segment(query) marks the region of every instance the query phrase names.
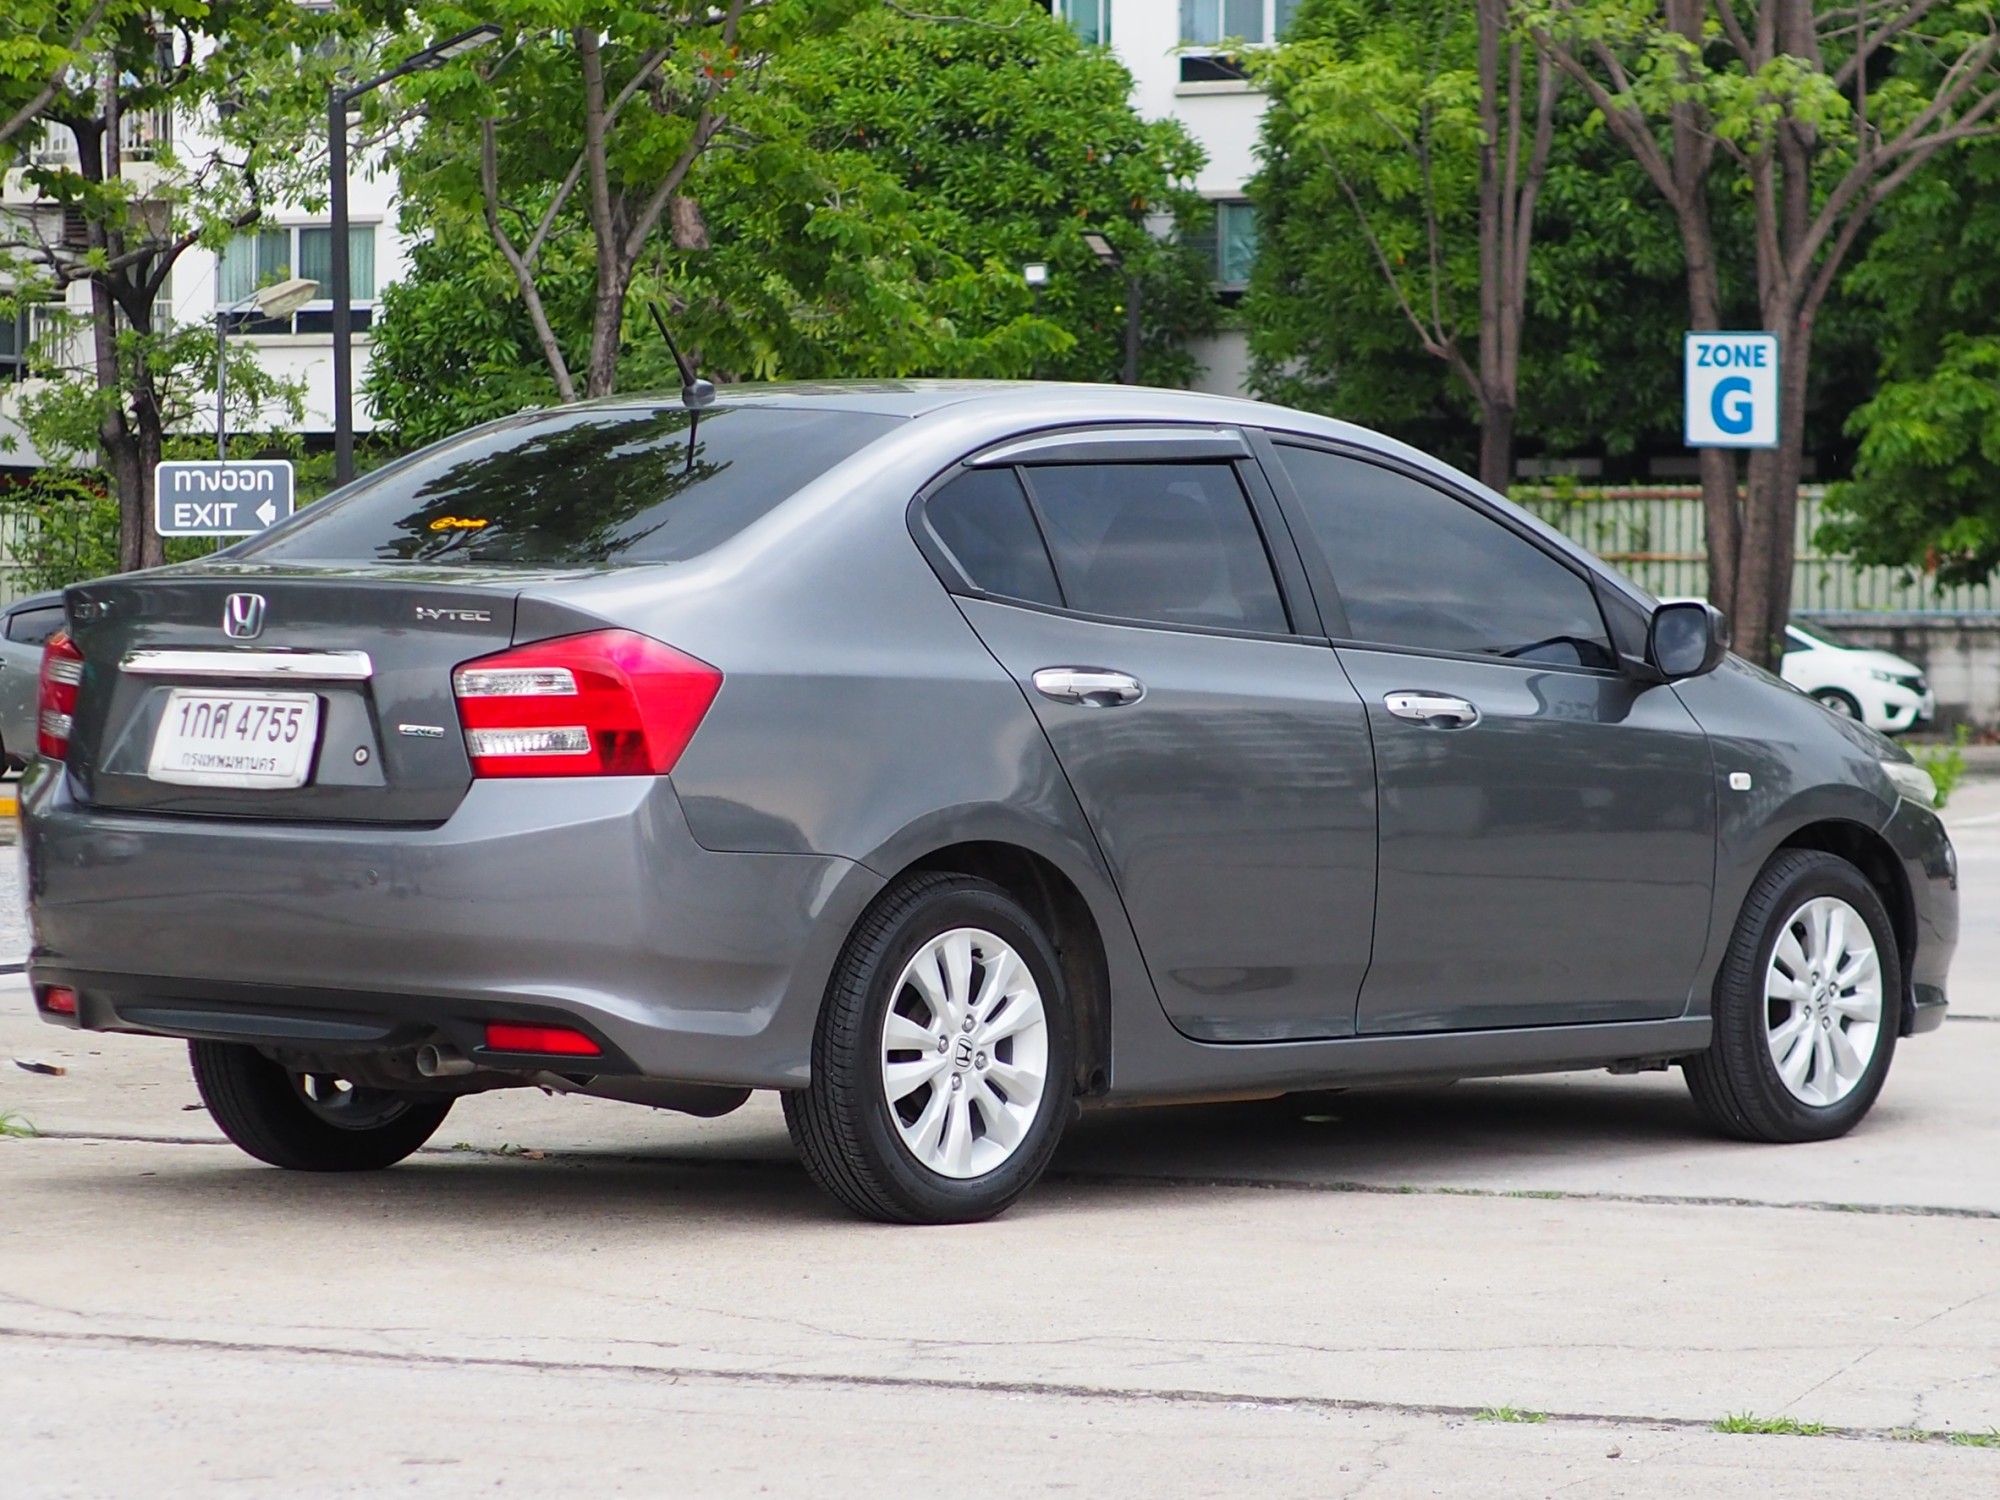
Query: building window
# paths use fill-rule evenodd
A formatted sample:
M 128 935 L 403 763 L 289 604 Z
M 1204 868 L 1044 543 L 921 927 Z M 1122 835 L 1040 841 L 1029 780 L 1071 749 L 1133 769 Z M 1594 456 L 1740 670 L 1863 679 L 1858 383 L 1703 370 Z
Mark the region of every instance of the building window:
M 307 225 L 264 228 L 237 236 L 223 249 L 218 272 L 218 307 L 227 308 L 246 300 L 260 287 L 296 276 L 319 282 L 320 295 L 289 320 L 262 319 L 249 310 L 232 315 L 232 326 L 242 333 L 309 333 L 330 331 L 332 236 L 331 227 Z M 370 327 L 375 291 L 375 225 L 354 225 L 349 228 L 349 294 L 353 306 L 352 327 L 359 329 Z
M 28 310 L 24 308 L 10 316 L 0 314 L 0 382 L 16 382 L 24 379 L 28 376 L 29 352 L 32 346 Z
M 1222 200 L 1214 203 L 1214 218 L 1211 226 L 1194 237 L 1192 243 L 1210 257 L 1217 289 L 1227 292 L 1242 291 L 1247 284 L 1257 251 L 1258 237 L 1255 207 L 1246 200 Z
M 1180 0 L 1182 45 L 1216 45 L 1229 40 L 1253 43 L 1282 39 L 1294 16 L 1300 0 Z
M 1088 45 L 1110 46 L 1112 42 L 1111 16 L 1113 0 L 1054 0 L 1053 9 L 1055 14 L 1067 20 Z

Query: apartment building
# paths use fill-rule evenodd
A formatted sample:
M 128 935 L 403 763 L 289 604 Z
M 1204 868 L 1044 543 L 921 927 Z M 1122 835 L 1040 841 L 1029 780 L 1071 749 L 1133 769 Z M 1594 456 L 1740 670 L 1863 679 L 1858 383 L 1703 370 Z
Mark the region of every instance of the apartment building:
M 1255 152 L 1265 101 L 1233 59 L 1242 48 L 1270 44 L 1285 32 L 1300 0 L 1051 0 L 1052 7 L 1088 40 L 1110 47 L 1134 76 L 1133 106 L 1146 118 L 1177 118 L 1203 146 L 1208 158 L 1195 188 L 1215 205 L 1215 227 L 1208 241 L 1218 298 L 1232 308 L 1245 287 L 1257 245 L 1255 214 L 1245 195 L 1245 185 L 1258 169 Z M 1248 359 L 1246 334 L 1227 325 L 1217 336 L 1201 342 L 1194 351 L 1203 368 L 1195 387 L 1226 394 L 1244 394 Z

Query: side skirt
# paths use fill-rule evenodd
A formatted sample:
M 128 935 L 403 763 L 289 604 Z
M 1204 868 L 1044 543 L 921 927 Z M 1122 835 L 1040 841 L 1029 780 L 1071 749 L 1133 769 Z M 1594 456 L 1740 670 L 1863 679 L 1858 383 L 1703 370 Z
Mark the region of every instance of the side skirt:
M 1712 1021 L 1701 1015 L 1664 1021 L 1357 1037 L 1295 1043 L 1253 1044 L 1205 1044 L 1156 1033 L 1117 1037 L 1112 1064 L 1112 1085 L 1105 1103 L 1134 1104 L 1212 1099 L 1350 1085 L 1587 1070 L 1618 1065 L 1621 1072 L 1702 1052 L 1710 1043 Z

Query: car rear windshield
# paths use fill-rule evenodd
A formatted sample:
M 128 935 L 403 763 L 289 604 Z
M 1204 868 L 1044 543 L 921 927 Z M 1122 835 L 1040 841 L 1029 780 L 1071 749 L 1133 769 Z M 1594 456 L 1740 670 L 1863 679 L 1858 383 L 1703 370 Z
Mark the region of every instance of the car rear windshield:
M 235 554 L 270 561 L 569 566 L 685 560 L 717 546 L 832 467 L 892 430 L 902 418 L 847 411 L 727 405 L 695 413 L 677 406 L 577 409 L 535 414 L 449 440 L 370 476 Z

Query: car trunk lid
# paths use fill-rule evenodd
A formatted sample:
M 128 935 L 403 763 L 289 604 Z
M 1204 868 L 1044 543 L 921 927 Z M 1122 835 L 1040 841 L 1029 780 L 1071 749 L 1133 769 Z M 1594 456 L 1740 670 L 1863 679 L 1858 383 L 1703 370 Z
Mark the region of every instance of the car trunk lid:
M 473 779 L 452 696 L 452 667 L 510 644 L 520 590 L 539 580 L 518 570 L 359 568 L 216 569 L 109 580 L 72 588 L 67 595 L 71 635 L 85 660 L 67 758 L 76 795 L 96 807 L 171 814 L 341 822 L 434 823 L 451 816 Z M 215 723 L 214 754 L 194 756 L 160 765 L 162 738 Z M 299 785 L 214 783 L 265 761 L 265 748 Z M 308 726 L 314 743 L 296 752 L 280 743 L 285 726 Z M 250 754 L 230 737 L 248 725 Z

